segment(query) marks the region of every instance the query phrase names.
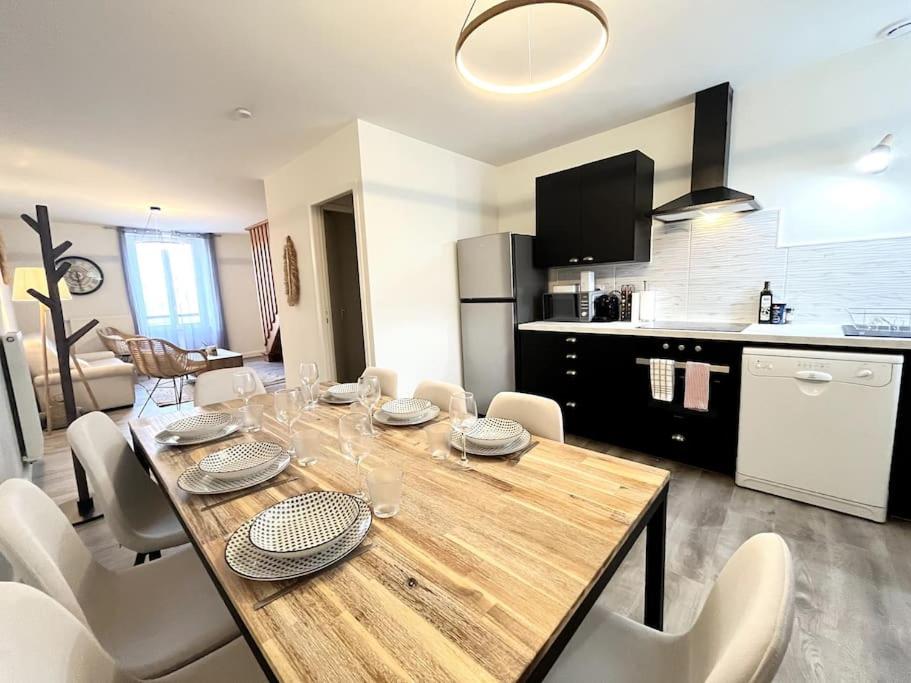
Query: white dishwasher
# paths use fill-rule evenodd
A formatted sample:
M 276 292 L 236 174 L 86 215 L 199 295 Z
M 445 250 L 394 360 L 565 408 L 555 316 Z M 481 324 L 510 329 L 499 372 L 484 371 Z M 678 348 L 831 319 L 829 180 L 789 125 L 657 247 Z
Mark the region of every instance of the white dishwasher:
M 736 484 L 881 522 L 885 519 L 903 357 L 899 355 L 813 351 L 775 348 L 745 348 L 743 353 L 741 399 Z

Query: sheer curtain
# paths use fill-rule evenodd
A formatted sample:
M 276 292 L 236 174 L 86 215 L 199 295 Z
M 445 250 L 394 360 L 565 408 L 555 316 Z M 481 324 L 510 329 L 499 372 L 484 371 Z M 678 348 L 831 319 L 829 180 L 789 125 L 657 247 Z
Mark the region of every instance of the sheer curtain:
M 208 345 L 226 346 L 226 342 L 212 235 L 187 233 L 161 233 L 154 231 L 119 228 L 121 252 L 128 292 L 137 333 L 145 336 L 165 339 L 183 348 L 198 349 Z

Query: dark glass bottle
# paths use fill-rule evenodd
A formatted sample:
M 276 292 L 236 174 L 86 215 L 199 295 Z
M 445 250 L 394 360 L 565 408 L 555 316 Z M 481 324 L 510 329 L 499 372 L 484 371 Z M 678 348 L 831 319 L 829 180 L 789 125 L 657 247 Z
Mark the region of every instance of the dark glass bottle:
M 770 324 L 772 321 L 772 303 L 773 297 L 769 281 L 765 281 L 763 289 L 760 293 L 758 315 L 758 322 L 761 324 Z

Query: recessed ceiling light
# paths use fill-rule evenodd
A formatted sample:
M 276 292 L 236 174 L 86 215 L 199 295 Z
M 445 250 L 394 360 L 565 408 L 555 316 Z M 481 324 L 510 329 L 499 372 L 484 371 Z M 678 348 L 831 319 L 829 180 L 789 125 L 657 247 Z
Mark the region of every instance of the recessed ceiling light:
M 911 33 L 911 18 L 907 18 L 891 24 L 880 31 L 877 36 L 880 39 L 894 39 Z
M 253 114 L 251 110 L 242 107 L 238 107 L 233 111 L 235 118 L 245 120 L 253 118 Z

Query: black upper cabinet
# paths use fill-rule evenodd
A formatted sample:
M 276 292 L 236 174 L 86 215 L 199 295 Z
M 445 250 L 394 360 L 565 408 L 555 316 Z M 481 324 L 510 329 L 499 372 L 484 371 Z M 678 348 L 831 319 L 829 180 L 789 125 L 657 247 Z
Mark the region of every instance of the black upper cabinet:
M 648 261 L 650 257 L 651 220 L 654 162 L 638 150 L 538 178 L 536 182 L 536 218 L 535 265 L 539 267 L 553 267 L 615 262 Z

